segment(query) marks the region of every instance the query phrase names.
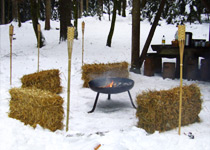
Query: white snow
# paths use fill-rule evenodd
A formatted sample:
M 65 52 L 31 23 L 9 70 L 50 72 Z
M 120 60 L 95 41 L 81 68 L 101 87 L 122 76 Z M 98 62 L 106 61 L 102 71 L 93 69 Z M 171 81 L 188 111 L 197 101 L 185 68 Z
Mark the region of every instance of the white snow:
M 192 150 L 210 150 L 210 83 L 201 81 L 191 81 L 183 80 L 184 84 L 196 83 L 200 87 L 203 101 L 202 110 L 199 115 L 202 122 L 192 124 L 181 128 L 181 135 L 178 135 L 178 129 L 173 130 L 161 133 L 148 134 L 142 129 L 136 127 L 138 119 L 135 116 L 136 110 L 132 108 L 127 92 L 113 95 L 111 101 L 107 101 L 107 95 L 101 94 L 95 112 L 91 114 L 86 113 L 91 110 L 97 93 L 87 88 L 82 88 L 83 81 L 81 80 L 82 50 L 81 22 L 85 20 L 85 51 L 84 62 L 88 64 L 95 63 L 119 62 L 124 61 L 131 62 L 131 16 L 124 18 L 118 16 L 112 41 L 112 47 L 106 47 L 106 42 L 111 23 L 108 20 L 108 16 L 104 16 L 101 22 L 95 17 L 88 17 L 80 19 L 78 28 L 79 32 L 78 40 L 74 40 L 72 59 L 71 76 L 71 89 L 69 131 L 59 130 L 52 132 L 39 126 L 35 129 L 17 120 L 8 117 L 10 96 L 9 89 L 21 86 L 20 78 L 24 75 L 37 72 L 37 55 L 36 40 L 31 21 L 22 24 L 20 29 L 17 23 L 13 21 L 14 29 L 13 52 L 12 84 L 10 87 L 10 63 L 9 24 L 0 26 L 0 92 L 0 150 L 85 150 L 93 150 L 98 144 L 102 144 L 99 150 Z M 67 67 L 68 63 L 67 42 L 63 42 L 59 44 L 59 30 L 55 30 L 59 27 L 59 22 L 51 21 L 51 31 L 44 31 L 44 22 L 40 21 L 43 34 L 46 39 L 46 46 L 40 49 L 40 70 L 56 69 L 60 69 L 63 91 L 62 96 L 65 102 L 63 106 L 65 111 L 64 126 L 66 123 L 67 87 Z M 169 89 L 179 85 L 179 80 L 164 79 L 158 75 L 151 77 L 130 73 L 130 78 L 135 81 L 135 85 L 130 91 L 134 101 L 137 94 L 149 89 L 154 90 Z M 175 25 L 167 25 L 163 20 L 160 27 L 158 25 L 151 44 L 160 44 L 162 36 L 165 35 L 166 39 L 166 44 L 170 44 L 177 29 Z M 186 31 L 193 32 L 193 39 L 204 39 L 208 40 L 209 34 L 209 24 L 204 23 L 202 24 L 186 24 Z M 147 21 L 141 21 L 141 51 L 143 47 L 151 26 Z M 196 138 L 191 140 L 187 135 L 190 131 Z M 150 46 L 149 51 L 153 51 Z M 172 59 L 166 61 L 176 61 Z

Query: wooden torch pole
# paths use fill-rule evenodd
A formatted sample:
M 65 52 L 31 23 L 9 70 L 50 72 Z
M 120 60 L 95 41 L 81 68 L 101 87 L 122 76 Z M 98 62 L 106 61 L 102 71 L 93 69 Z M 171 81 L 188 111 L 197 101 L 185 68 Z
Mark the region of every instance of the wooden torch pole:
M 39 51 L 40 47 L 40 38 L 41 28 L 40 24 L 37 24 L 38 38 L 37 37 L 38 50 L 38 59 L 37 72 L 39 72 L 39 61 L 40 49 Z
M 9 32 L 10 42 L 10 85 L 12 85 L 12 44 L 13 36 L 14 26 L 11 24 L 9 28 Z
M 68 78 L 67 93 L 67 113 L 66 128 L 66 133 L 68 130 L 69 119 L 70 105 L 70 83 L 71 67 L 71 60 L 72 52 L 73 44 L 74 36 L 74 32 L 75 28 L 73 27 L 68 27 L 67 35 L 68 43 Z
M 82 67 L 84 63 L 84 34 L 85 26 L 85 22 L 83 20 L 82 25 Z
M 180 136 L 181 128 L 181 124 L 182 108 L 182 86 L 183 82 L 182 84 L 183 70 L 183 57 L 184 53 L 185 37 L 185 25 L 179 25 L 178 28 L 178 39 L 179 43 L 180 59 L 180 95 L 179 110 L 179 129 L 178 133 Z

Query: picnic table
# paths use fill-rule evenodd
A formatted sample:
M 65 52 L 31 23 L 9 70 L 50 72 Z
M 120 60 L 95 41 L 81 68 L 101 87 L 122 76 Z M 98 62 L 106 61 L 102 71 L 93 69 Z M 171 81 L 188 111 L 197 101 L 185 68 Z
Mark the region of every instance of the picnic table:
M 197 69 L 191 70 L 191 72 L 198 73 L 198 65 L 199 57 L 202 57 L 206 59 L 210 60 L 210 48 L 209 46 L 205 46 L 201 45 L 203 46 L 185 46 L 184 52 L 183 63 L 183 78 L 187 78 L 187 74 L 189 71 L 190 70 L 189 65 L 195 65 Z M 180 66 L 180 65 L 179 46 L 167 45 L 151 45 L 152 49 L 155 53 L 152 54 L 156 56 L 154 57 L 169 58 L 175 58 L 176 60 L 176 77 L 179 78 Z

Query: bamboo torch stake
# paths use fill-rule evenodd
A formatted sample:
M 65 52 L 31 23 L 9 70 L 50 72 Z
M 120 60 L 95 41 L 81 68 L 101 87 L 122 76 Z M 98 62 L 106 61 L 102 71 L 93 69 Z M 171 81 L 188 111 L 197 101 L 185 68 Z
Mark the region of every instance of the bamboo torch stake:
M 181 124 L 182 108 L 182 86 L 183 82 L 182 84 L 183 70 L 183 57 L 184 53 L 185 37 L 185 25 L 179 25 L 178 28 L 178 39 L 179 43 L 180 59 L 180 95 L 179 110 L 179 129 L 178 133 L 180 136 L 181 128 Z
M 41 28 L 40 24 L 37 24 L 38 38 L 37 37 L 38 42 L 37 40 L 38 46 L 38 59 L 37 72 L 39 72 L 39 61 L 40 49 L 39 51 L 40 47 L 40 38 Z
M 66 128 L 66 133 L 68 130 L 69 119 L 70 105 L 69 107 L 70 103 L 70 83 L 71 67 L 71 60 L 72 52 L 73 44 L 74 36 L 74 32 L 75 28 L 73 27 L 68 27 L 67 35 L 68 43 L 68 78 L 67 93 L 67 113 Z
M 10 42 L 10 85 L 12 85 L 12 44 L 13 36 L 14 26 L 11 24 L 9 28 L 9 32 Z
M 83 20 L 82 25 L 82 67 L 84 63 L 84 60 L 83 62 L 84 59 L 84 34 L 85 26 L 85 22 Z

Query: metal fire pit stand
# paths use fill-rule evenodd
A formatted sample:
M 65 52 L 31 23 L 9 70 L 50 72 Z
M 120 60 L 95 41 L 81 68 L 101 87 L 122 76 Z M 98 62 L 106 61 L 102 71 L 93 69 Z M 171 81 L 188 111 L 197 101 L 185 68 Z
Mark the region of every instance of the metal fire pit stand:
M 98 99 L 100 92 L 97 92 L 97 93 L 94 104 L 92 110 L 87 113 L 91 113 L 94 112 L 95 109 L 98 101 Z M 129 89 L 128 91 L 128 95 L 129 95 L 132 106 L 136 109 L 136 106 L 134 105 Z M 112 99 L 111 98 L 111 94 L 108 94 L 108 100 Z

